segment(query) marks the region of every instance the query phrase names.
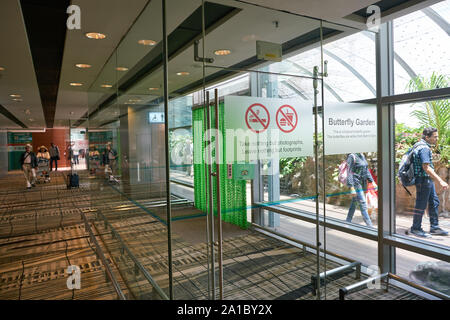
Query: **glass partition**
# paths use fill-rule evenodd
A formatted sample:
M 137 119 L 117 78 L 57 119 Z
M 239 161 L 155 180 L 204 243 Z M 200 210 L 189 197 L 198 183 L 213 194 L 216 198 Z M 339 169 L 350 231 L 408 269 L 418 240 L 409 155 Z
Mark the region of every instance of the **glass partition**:
M 317 245 L 322 231 L 313 226 L 319 222 L 317 184 L 320 178 L 317 161 L 322 148 L 318 114 L 314 114 L 322 104 L 322 27 L 320 21 L 235 1 L 203 1 L 203 38 L 194 54 L 203 73 L 202 77 L 205 103 L 194 111 L 194 118 L 199 122 L 198 137 L 206 139 L 206 145 L 197 142 L 194 128 L 194 160 L 197 151 L 199 164 L 194 179 L 204 181 L 202 191 L 195 200 L 195 206 L 207 209 L 207 217 L 215 222 L 208 231 L 213 233 L 217 246 L 210 254 L 211 267 L 214 273 L 210 290 L 214 299 L 284 299 L 304 284 L 293 270 L 299 268 L 313 252 L 315 264 L 308 269 L 307 279 L 324 271 L 324 261 Z M 312 229 L 309 238 L 300 240 L 304 230 L 296 222 L 304 219 L 304 211 L 308 211 Z M 279 240 L 294 239 L 295 247 Z M 302 175 L 308 180 L 304 185 L 299 183 Z M 303 243 L 308 244 L 308 250 L 303 251 Z M 326 29 L 328 36 L 333 30 Z
M 166 182 L 166 166 L 165 153 L 166 147 L 163 78 L 162 68 L 163 62 L 162 1 L 151 1 L 145 7 L 126 33 L 89 90 L 89 109 L 87 122 L 89 139 L 89 177 L 96 189 L 92 194 L 92 202 L 97 211 L 97 227 L 104 232 L 104 241 L 134 299 L 168 299 L 171 295 L 171 276 L 168 221 Z

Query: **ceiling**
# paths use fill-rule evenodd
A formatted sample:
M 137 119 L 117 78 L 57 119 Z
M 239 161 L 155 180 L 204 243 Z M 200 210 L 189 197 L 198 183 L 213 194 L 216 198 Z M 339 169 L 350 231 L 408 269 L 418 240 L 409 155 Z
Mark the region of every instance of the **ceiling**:
M 2 0 L 0 6 L 0 42 L 2 45 L 0 52 L 0 67 L 4 67 L 5 71 L 0 71 L 0 104 L 18 120 L 28 127 L 32 128 L 45 126 L 44 115 L 31 54 L 26 30 L 19 1 L 15 0 Z M 22 127 L 17 123 L 8 118 L 9 121 L 0 123 L 3 128 L 8 127 Z M 16 102 L 12 100 L 11 94 L 19 94 L 21 101 Z
M 43 57 L 36 58 L 33 42 L 28 39 L 27 28 L 22 15 L 19 0 L 2 0 L 0 6 L 0 43 L 10 43 L 6 50 L 0 50 L 0 66 L 6 66 L 6 71 L 0 71 L 0 104 L 6 111 L 3 116 L 0 107 L 0 128 L 13 128 L 26 126 L 30 128 L 55 127 L 68 127 L 74 123 L 81 124 L 86 116 L 90 114 L 93 123 L 101 124 L 112 120 L 120 114 L 120 106 L 152 103 L 156 106 L 162 91 L 162 36 L 161 1 L 155 0 L 74 0 L 70 2 L 81 7 L 81 30 L 68 30 L 60 24 L 56 27 L 65 32 L 64 40 L 59 49 L 61 53 L 57 77 L 53 77 L 54 90 L 50 92 L 42 90 L 42 82 L 38 80 Z M 356 32 L 365 26 L 361 13 L 368 5 L 375 3 L 387 9 L 392 16 L 408 13 L 440 1 L 391 1 L 399 4 L 394 9 L 386 5 L 390 1 L 357 0 L 281 0 L 277 1 L 261 0 L 236 1 L 230 0 L 214 0 L 206 3 L 206 19 L 205 56 L 215 59 L 213 64 L 206 64 L 205 74 L 210 84 L 236 75 L 229 68 L 251 69 L 264 64 L 255 57 L 256 40 L 262 40 L 283 44 L 284 57 L 315 47 L 318 43 L 320 20 L 305 17 L 321 18 L 334 23 L 323 23 L 325 42 Z M 194 40 L 201 39 L 201 0 L 167 0 L 169 49 L 169 92 L 174 96 L 191 92 L 202 84 L 203 74 L 202 63 L 194 61 Z M 106 34 L 106 39 L 100 40 L 87 39 L 86 32 L 100 32 Z M 225 56 L 214 56 L 214 50 L 225 48 L 231 50 L 232 54 Z M 155 40 L 155 46 L 144 46 L 137 43 L 143 39 Z M 23 101 L 14 103 L 9 94 L 21 94 Z M 88 70 L 75 67 L 79 63 L 92 65 Z M 129 68 L 126 72 L 115 71 L 116 65 Z M 20 0 L 36 5 L 44 0 Z M 303 66 L 308 70 L 321 61 L 320 57 L 310 66 Z M 70 87 L 71 82 L 83 83 L 81 87 Z M 180 71 L 190 72 L 189 76 L 177 76 Z M 102 88 L 101 84 L 112 84 L 113 88 Z M 45 30 L 35 27 L 33 33 Z M 202 42 L 198 51 L 203 55 Z M 64 12 L 64 21 L 69 16 Z M 148 88 L 159 88 L 152 92 Z

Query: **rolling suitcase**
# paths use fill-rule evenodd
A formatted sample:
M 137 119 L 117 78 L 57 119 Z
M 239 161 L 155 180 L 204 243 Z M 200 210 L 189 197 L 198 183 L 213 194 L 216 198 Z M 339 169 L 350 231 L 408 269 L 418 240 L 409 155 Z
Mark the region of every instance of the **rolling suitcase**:
M 68 183 L 67 186 L 68 189 L 75 188 L 79 188 L 79 177 L 77 173 L 72 173 L 67 176 L 68 180 L 67 178 Z

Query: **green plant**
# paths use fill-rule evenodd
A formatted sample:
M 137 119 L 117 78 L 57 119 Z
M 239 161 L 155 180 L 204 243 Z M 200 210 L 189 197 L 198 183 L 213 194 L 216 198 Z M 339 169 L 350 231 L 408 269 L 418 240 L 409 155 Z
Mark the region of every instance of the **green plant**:
M 295 172 L 296 171 L 302 168 L 305 161 L 306 161 L 307 157 L 297 157 L 293 158 L 281 158 L 280 161 L 280 174 L 283 176 L 288 176 Z
M 450 99 L 441 99 L 443 100 L 426 101 L 428 102 L 417 104 L 412 104 L 418 108 L 414 110 L 409 114 L 418 120 L 422 128 L 429 127 L 434 127 L 438 130 L 439 138 L 436 146 L 435 151 L 441 155 L 441 162 L 447 165 L 450 159 L 448 148 L 450 141 Z M 436 74 L 434 71 L 428 79 L 420 75 L 410 80 L 407 87 L 410 92 L 414 92 L 448 87 L 450 82 L 448 76 Z

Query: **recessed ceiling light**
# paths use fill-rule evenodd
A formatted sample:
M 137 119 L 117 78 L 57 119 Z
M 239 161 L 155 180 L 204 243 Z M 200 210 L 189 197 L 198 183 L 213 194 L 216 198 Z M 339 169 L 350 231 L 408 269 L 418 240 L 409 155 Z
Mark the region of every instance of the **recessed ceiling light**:
M 129 69 L 125 67 L 117 67 L 116 70 L 119 71 L 128 71 Z
M 88 64 L 76 64 L 76 67 L 83 69 L 87 68 L 91 68 L 92 66 Z
M 21 95 L 19 94 L 10 94 L 10 97 L 15 98 L 21 98 Z
M 160 89 L 156 87 L 152 87 L 147 90 L 154 91 L 158 90 Z
M 0 65 L 0 71 L 5 71 L 5 67 L 1 67 Z
M 110 88 L 113 86 L 109 84 L 102 84 L 101 87 L 104 88 Z
M 23 100 L 19 98 L 15 98 L 11 100 L 18 102 L 22 102 Z
M 80 83 L 70 83 L 70 86 L 81 86 L 84 84 Z
M 138 43 L 142 45 L 149 46 L 154 46 L 156 43 L 156 41 L 150 40 L 139 40 Z
M 187 72 L 178 72 L 177 75 L 182 76 L 188 75 L 191 73 Z
M 214 54 L 219 56 L 228 55 L 232 52 L 231 51 L 227 49 L 222 49 L 214 51 Z
M 95 39 L 99 40 L 107 38 L 105 37 L 107 36 L 101 33 L 97 33 L 93 32 L 91 33 L 86 33 L 86 37 L 87 37 L 91 39 Z

